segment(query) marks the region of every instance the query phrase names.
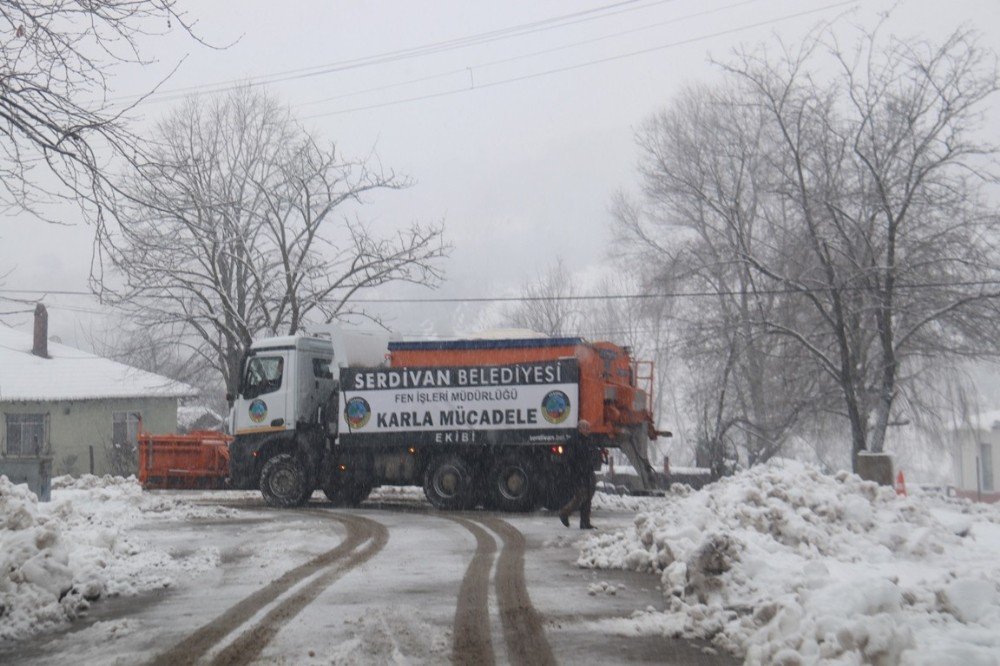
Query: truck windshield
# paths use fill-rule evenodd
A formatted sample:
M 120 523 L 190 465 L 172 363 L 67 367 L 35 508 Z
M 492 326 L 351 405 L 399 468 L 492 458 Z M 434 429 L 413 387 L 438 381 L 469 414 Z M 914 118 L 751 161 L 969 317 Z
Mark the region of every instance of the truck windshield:
M 244 382 L 243 398 L 249 398 L 276 391 L 281 387 L 283 371 L 283 358 L 279 356 L 253 356 L 248 360 Z

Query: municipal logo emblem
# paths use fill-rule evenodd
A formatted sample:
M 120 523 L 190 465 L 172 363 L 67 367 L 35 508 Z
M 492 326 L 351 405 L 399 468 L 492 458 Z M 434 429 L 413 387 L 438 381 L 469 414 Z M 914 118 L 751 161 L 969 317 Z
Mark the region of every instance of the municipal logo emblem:
M 249 416 L 252 422 L 257 423 L 261 423 L 267 418 L 267 406 L 265 402 L 259 399 L 255 399 L 249 406 Z
M 570 411 L 570 401 L 568 396 L 563 391 L 555 390 L 546 394 L 541 403 L 542 413 L 545 420 L 552 424 L 557 425 L 562 423 L 568 418 Z
M 369 404 L 364 398 L 358 397 L 354 397 L 347 401 L 344 412 L 346 422 L 351 429 L 358 429 L 362 428 L 369 422 L 371 414 L 371 409 Z

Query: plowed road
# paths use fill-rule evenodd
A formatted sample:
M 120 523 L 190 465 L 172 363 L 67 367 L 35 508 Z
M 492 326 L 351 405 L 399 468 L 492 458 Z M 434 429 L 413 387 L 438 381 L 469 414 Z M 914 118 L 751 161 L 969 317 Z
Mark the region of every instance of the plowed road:
M 482 512 L 438 513 L 419 502 L 368 502 L 360 510 L 334 509 L 318 500 L 299 510 L 275 512 L 254 498 L 214 499 L 208 494 L 204 502 L 224 502 L 236 509 L 235 517 L 213 521 L 190 521 L 165 529 L 152 526 L 140 536 L 163 546 L 176 558 L 197 558 L 207 545 L 218 549 L 218 564 L 207 571 L 192 564 L 193 575 L 155 593 L 105 600 L 67 630 L 0 653 L 0 662 L 15 664 L 371 664 L 391 663 L 530 664 L 600 664 L 631 663 L 728 664 L 733 660 L 704 651 L 704 645 L 654 636 L 628 637 L 614 631 L 616 621 L 635 610 L 664 604 L 654 576 L 581 570 L 575 567 L 577 531 L 566 530 L 549 514 L 509 516 Z M 598 581 L 611 583 L 616 593 L 590 594 L 588 587 Z

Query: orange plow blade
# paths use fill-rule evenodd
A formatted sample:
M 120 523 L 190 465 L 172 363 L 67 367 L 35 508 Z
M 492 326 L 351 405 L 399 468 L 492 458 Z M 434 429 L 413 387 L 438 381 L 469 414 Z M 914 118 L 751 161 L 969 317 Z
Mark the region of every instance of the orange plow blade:
M 221 432 L 209 431 L 195 431 L 185 435 L 172 434 L 156 435 L 141 432 L 138 437 L 139 469 L 139 481 L 145 489 L 214 489 L 223 488 L 229 472 L 229 444 L 233 438 Z

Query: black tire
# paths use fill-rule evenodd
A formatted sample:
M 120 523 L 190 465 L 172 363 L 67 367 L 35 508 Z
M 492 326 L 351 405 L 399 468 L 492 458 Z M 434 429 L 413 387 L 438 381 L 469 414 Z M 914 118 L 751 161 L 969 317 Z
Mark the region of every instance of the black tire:
M 353 503 L 352 506 L 357 506 L 367 499 L 373 489 L 372 486 L 365 484 L 366 485 L 357 486 L 354 493 L 351 498 Z
M 523 455 L 507 454 L 491 466 L 487 476 L 487 480 L 491 506 L 501 511 L 510 512 L 525 512 L 533 510 L 541 488 L 541 478 L 535 465 Z
M 261 472 L 259 486 L 265 501 L 269 506 L 283 508 L 302 506 L 311 496 L 313 489 L 308 472 L 300 460 L 292 454 L 282 453 L 272 457 L 265 462 Z
M 541 502 L 543 507 L 550 511 L 557 511 L 567 504 L 574 494 L 574 488 L 571 480 L 568 474 L 564 473 L 556 473 L 549 476 L 547 480 L 546 486 L 541 494 Z
M 322 490 L 329 501 L 336 506 L 347 506 L 348 493 L 346 488 L 327 485 L 322 488 Z
M 372 490 L 371 486 L 349 483 L 339 487 L 328 486 L 324 487 L 323 491 L 327 498 L 336 506 L 357 507 L 366 499 Z
M 438 509 L 449 510 L 465 510 L 473 507 L 476 499 L 474 476 L 470 467 L 460 456 L 450 455 L 434 459 L 428 466 L 424 475 L 424 487 L 425 495 L 430 503 Z

